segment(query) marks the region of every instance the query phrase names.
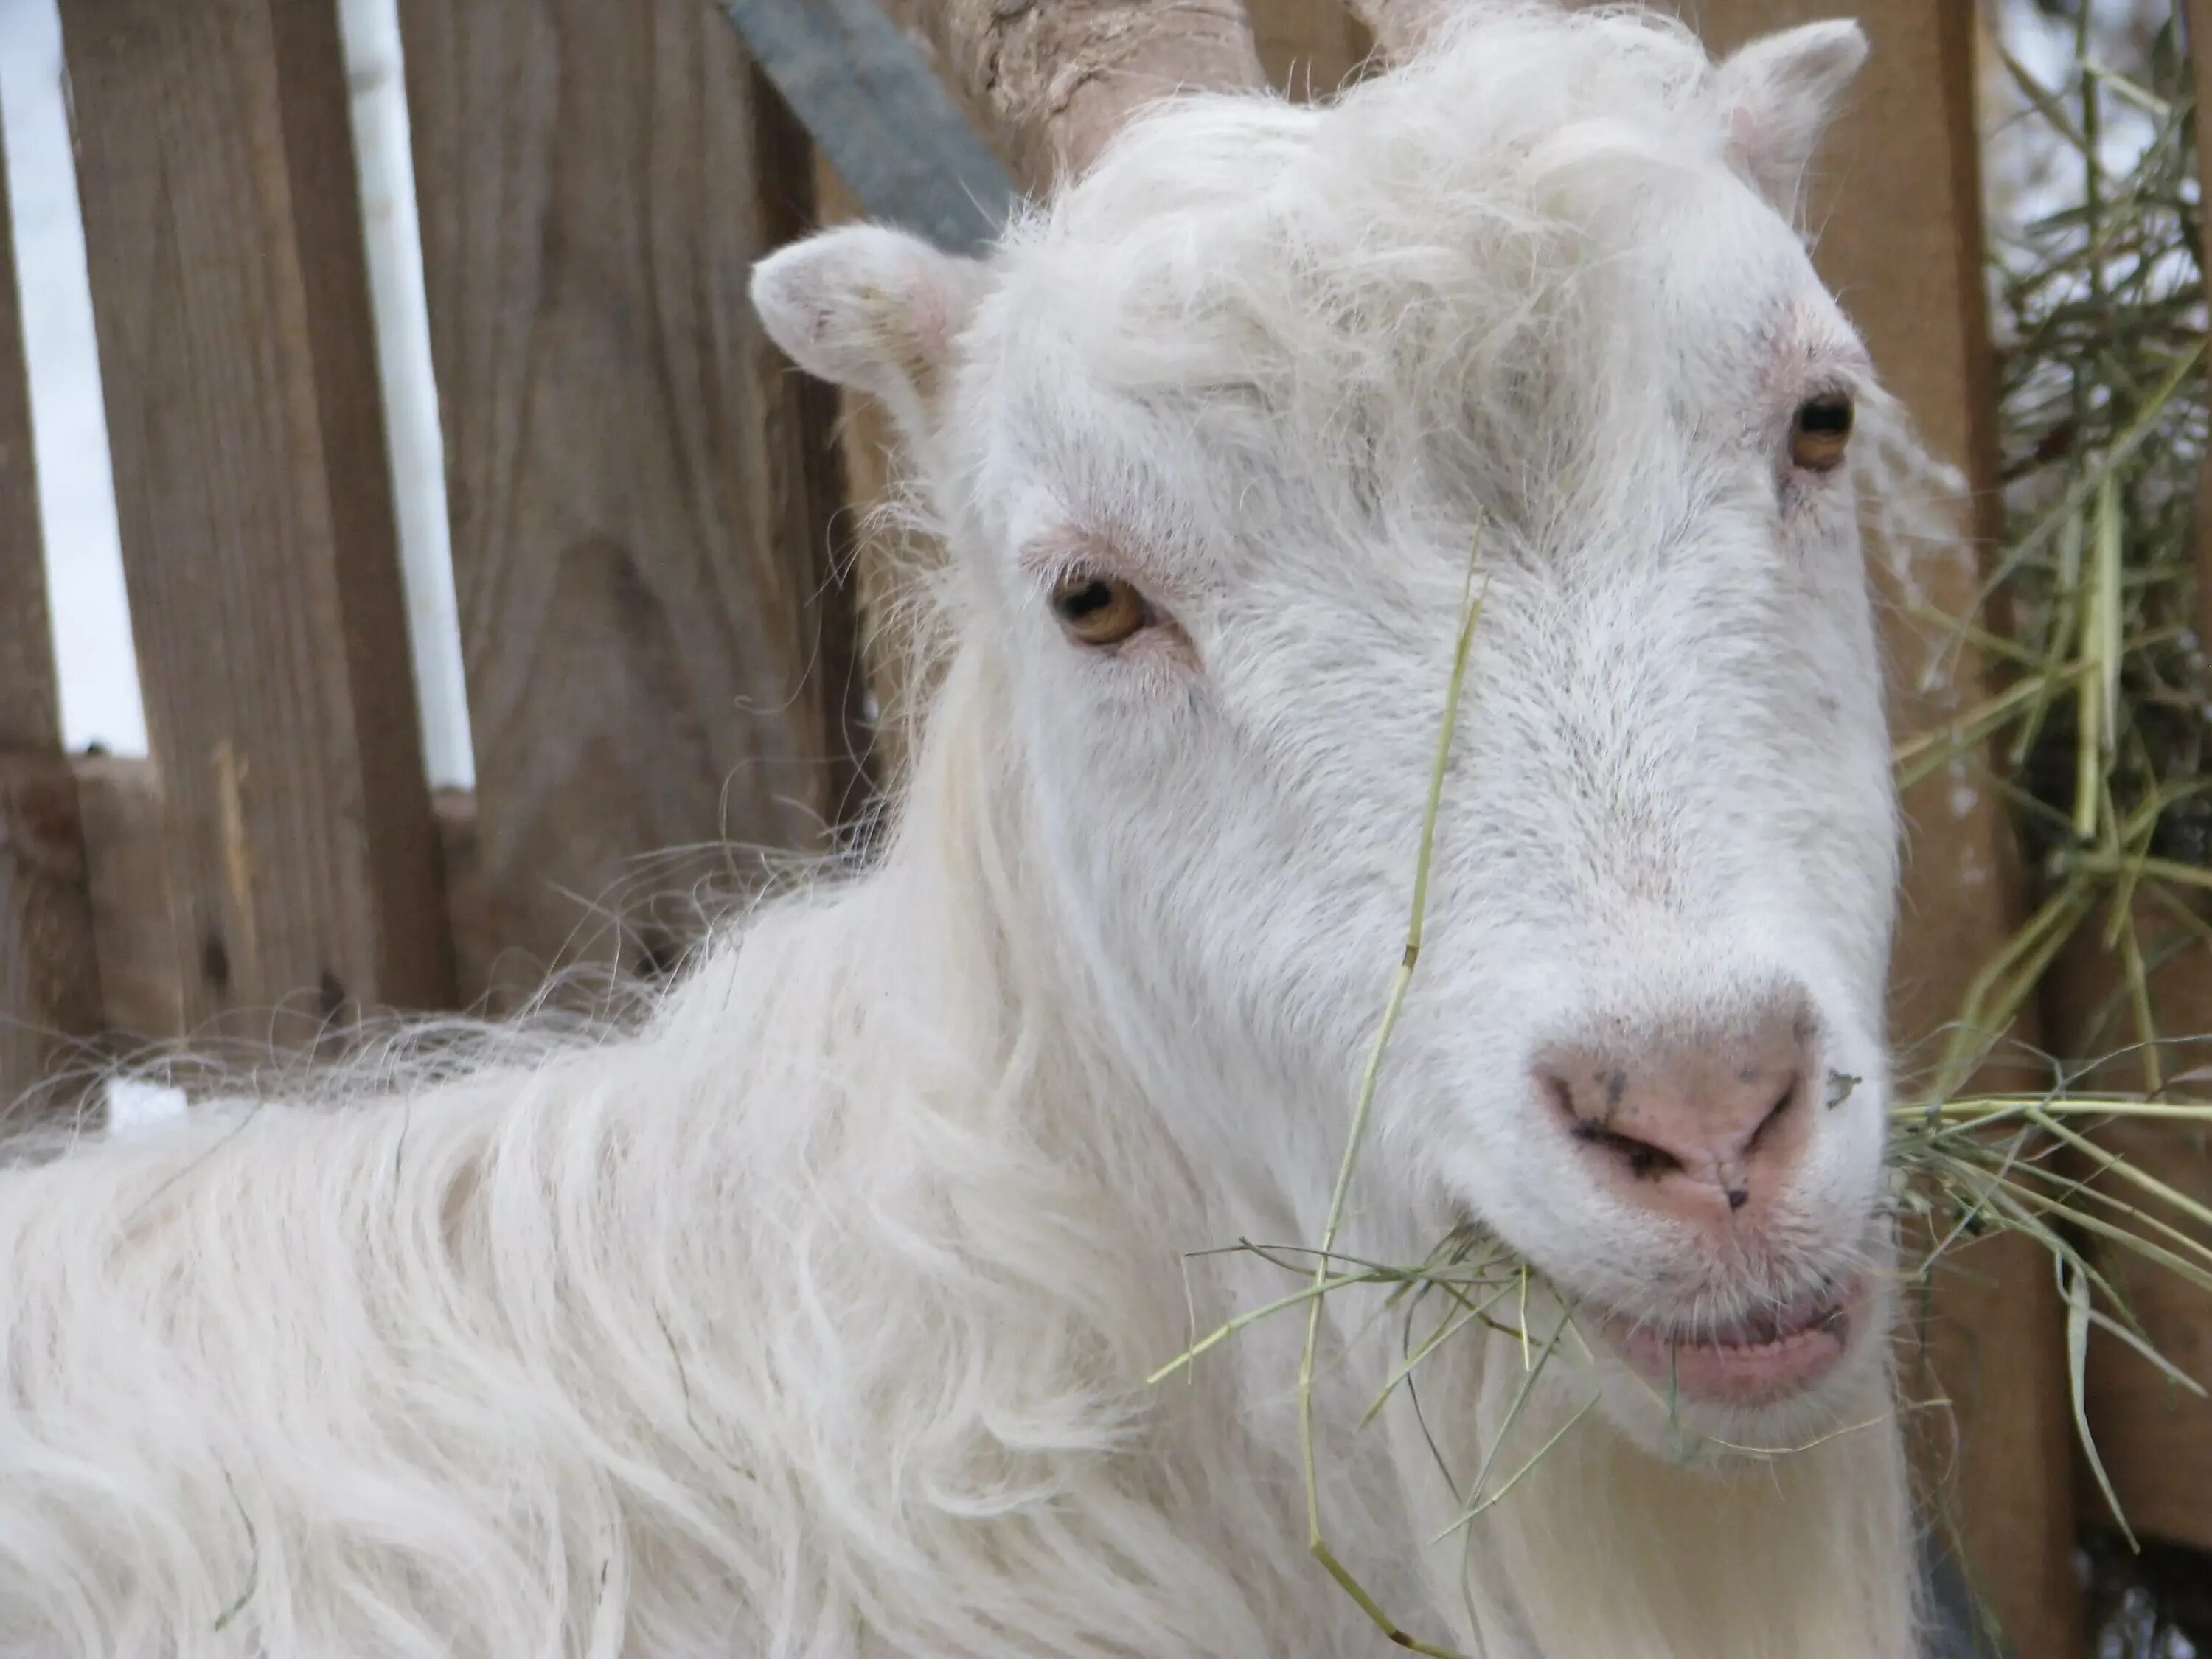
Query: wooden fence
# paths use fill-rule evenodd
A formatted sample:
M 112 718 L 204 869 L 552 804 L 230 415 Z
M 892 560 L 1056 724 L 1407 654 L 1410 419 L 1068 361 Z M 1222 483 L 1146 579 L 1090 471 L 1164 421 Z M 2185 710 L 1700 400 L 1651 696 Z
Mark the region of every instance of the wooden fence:
M 653 974 L 682 947 L 687 910 L 635 910 L 618 933 L 592 920 L 587 900 L 743 878 L 725 843 L 818 848 L 878 781 L 839 510 L 878 472 L 865 410 L 836 440 L 836 401 L 780 362 L 744 303 L 749 264 L 846 198 L 711 0 L 400 0 L 428 303 L 477 781 L 473 794 L 433 797 L 422 763 L 335 0 L 63 0 L 86 237 L 150 758 L 70 757 L 60 749 L 15 293 L 0 263 L 0 1096 L 30 1087 L 82 1043 L 238 1031 L 303 1042 L 358 1010 L 509 1000 L 578 954 Z M 1874 36 L 1874 62 L 1828 168 L 1820 259 L 1936 447 L 1968 470 L 1983 533 L 1996 507 L 1991 356 L 1984 307 L 1972 0 L 1704 0 L 1701 21 L 1717 45 L 1814 15 L 1856 14 Z M 2029 1246 L 1979 1246 L 1977 1279 L 1938 1309 L 1938 1370 L 1960 1407 L 1961 1439 L 1927 1460 L 1953 1489 L 1971 1554 L 2026 1659 L 2077 1654 L 2075 1474 L 2059 1318 L 2046 1265 Z M 1907 803 L 1914 832 L 1894 1012 L 1908 1048 L 1952 1015 L 1960 987 L 2022 916 L 2027 889 L 1992 791 L 1961 816 L 1934 785 Z M 2212 1548 L 2212 1417 L 2174 1413 L 2108 1354 L 2096 1376 L 2106 1449 L 2130 1506 L 2171 1537 Z M 1352 69 L 1366 43 L 1334 0 L 1260 0 L 1261 54 L 1281 84 L 1327 90 Z M 1959 656 L 1931 690 L 1919 672 L 1934 641 L 1896 605 L 1887 611 L 1900 736 L 1941 726 L 1975 695 L 1982 665 Z M 1917 573 L 1936 605 L 1964 603 L 1976 573 L 1951 563 Z M 2200 1323 L 2182 1361 L 2212 1373 L 2212 1338 Z

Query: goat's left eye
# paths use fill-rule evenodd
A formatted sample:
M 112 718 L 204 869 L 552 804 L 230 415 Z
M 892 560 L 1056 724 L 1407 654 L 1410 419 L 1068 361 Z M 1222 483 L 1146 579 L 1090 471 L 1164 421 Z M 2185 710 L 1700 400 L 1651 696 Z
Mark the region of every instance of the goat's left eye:
M 1843 463 L 1854 424 L 1854 406 L 1851 398 L 1838 392 L 1811 398 L 1799 405 L 1794 419 L 1790 443 L 1791 460 L 1796 466 L 1816 472 L 1832 471 Z
M 1094 647 L 1111 647 L 1127 640 L 1153 620 L 1152 606 L 1135 586 L 1117 578 L 1078 570 L 1063 574 L 1054 585 L 1051 605 L 1064 630 L 1076 641 Z

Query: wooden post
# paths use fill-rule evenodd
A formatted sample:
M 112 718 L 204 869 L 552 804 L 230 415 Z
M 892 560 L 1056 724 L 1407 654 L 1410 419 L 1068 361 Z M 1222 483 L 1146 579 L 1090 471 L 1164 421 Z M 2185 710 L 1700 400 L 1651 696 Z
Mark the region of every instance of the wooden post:
M 102 1012 L 108 1030 L 120 1036 L 159 1039 L 184 1034 L 185 992 L 176 969 L 188 954 L 177 939 L 164 847 L 163 801 L 153 764 L 144 760 L 87 755 L 73 760 L 83 829 L 94 948 L 99 965 Z M 457 980 L 465 987 L 484 985 L 495 949 L 476 877 L 473 797 L 465 791 L 441 791 L 432 801 L 442 865 Z
M 2087 1376 L 2089 1409 L 2099 1453 L 2130 1527 L 2139 1534 L 2212 1549 L 2212 1405 L 2186 1395 L 2128 1346 L 2100 1333 L 2093 1337 Z M 2051 973 L 2046 1000 L 2057 1050 L 2081 1063 L 2115 1054 L 2083 1079 L 2085 1087 L 2138 1090 L 2149 1081 L 2124 1012 L 2123 964 L 2102 940 L 2101 913 L 2077 934 Z M 2212 1030 L 2212 962 L 2191 930 L 2160 902 L 2139 897 L 2133 919 L 2149 969 L 2148 982 L 2157 1028 L 2172 1036 L 2193 1036 Z M 2100 1259 L 2160 1354 L 2203 1385 L 2212 1387 L 2212 1323 L 2197 1291 L 2115 1249 Z M 2143 1173 L 2202 1204 L 2212 1202 L 2212 1157 L 2203 1133 L 2188 1126 L 2122 1121 L 2097 1127 L 2094 1139 Z M 2212 121 L 2204 112 L 2212 94 L 2212 0 L 2187 0 L 2185 18 L 2200 106 L 2196 128 L 2199 179 L 2212 179 Z M 2197 519 L 2196 596 L 2199 639 L 2212 640 L 2212 452 L 2207 452 L 2201 474 Z M 2170 1094 L 2200 1100 L 2212 1094 L 2203 1073 L 2211 1058 L 2199 1044 L 2167 1049 L 2160 1057 Z M 2188 1218 L 2138 1191 L 2127 1193 L 2170 1225 L 2191 1226 Z M 2078 1483 L 2085 1509 L 2104 1515 L 2102 1493 L 2087 1476 Z
M 477 775 L 475 875 L 501 945 L 505 988 L 534 988 L 540 969 L 583 953 L 624 970 L 657 971 L 696 931 L 696 909 L 635 914 L 640 895 L 750 887 L 760 872 L 749 848 L 820 849 L 856 794 L 863 744 L 848 602 L 830 539 L 843 488 L 830 431 L 834 398 L 787 367 L 752 319 L 744 291 L 751 263 L 812 222 L 811 164 L 804 135 L 743 55 L 727 21 L 700 0 L 402 0 L 401 16 Z
M 294 996 L 316 1022 L 368 1005 L 440 1006 L 452 996 L 437 854 L 420 755 L 335 0 L 70 0 L 62 18 L 80 149 L 80 183 L 129 592 L 166 832 L 185 1020 L 251 1012 L 256 1033 L 271 1033 L 264 1011 Z
M 2212 1401 L 2188 1395 L 2128 1346 L 2100 1332 L 2093 1336 L 2087 1373 L 2088 1406 L 2098 1450 L 2130 1526 L 2139 1534 L 2212 1551 Z M 2147 1085 L 2118 954 L 2103 945 L 2101 909 L 2076 935 L 2054 966 L 2045 1003 L 2058 1052 L 2081 1060 L 2114 1055 L 2082 1078 L 2082 1089 L 2137 1091 Z M 2212 1310 L 2197 1286 L 2122 1249 L 2108 1248 L 2099 1259 L 2160 1355 L 2204 1387 L 2212 1389 Z M 2180 1036 L 2212 1033 L 2212 963 L 2195 928 L 2155 898 L 2136 901 L 2134 921 L 2148 965 L 2148 985 L 2159 1029 Z M 2118 1121 L 2094 1128 L 2095 1140 L 2138 1170 L 2201 1205 L 2212 1205 L 2212 1152 L 2203 1128 L 2184 1123 Z M 2160 1063 L 2167 1098 L 2212 1099 L 2212 1043 L 2196 1042 L 2166 1050 Z M 2201 1233 L 2186 1214 L 2141 1190 L 2105 1181 L 2101 1188 L 2145 1208 L 2164 1224 Z M 2093 1480 L 2076 1482 L 2086 1511 L 2101 1514 L 2106 1506 Z
M 1340 88 L 1368 55 L 1373 43 L 1367 30 L 1342 0 L 1249 0 L 1255 43 L 1270 84 L 1299 100 L 1324 98 Z
M 87 755 L 74 761 L 88 871 L 88 886 L 94 952 L 99 964 L 103 1022 L 109 1031 L 129 1042 L 180 1038 L 187 1030 L 189 952 L 175 933 L 179 907 L 173 902 L 164 823 L 166 812 L 154 765 L 148 760 Z
M 2130 1525 L 2139 1533 L 2212 1550 L 2212 1403 L 2188 1397 L 2127 1346 L 2100 1334 L 2093 1341 L 2088 1370 L 2089 1407 L 2099 1450 Z M 2051 975 L 2054 1034 L 2060 1052 L 2082 1060 L 2126 1050 L 2135 1039 L 2130 1022 L 2105 1023 L 2124 980 L 2119 963 L 2094 921 L 2075 940 Z M 2159 1030 L 2191 1038 L 2212 1031 L 2212 956 L 2163 904 L 2139 899 L 2135 922 L 2151 969 L 2148 983 Z M 2203 1385 L 2212 1389 L 2212 1316 L 2199 1293 L 2172 1274 L 2142 1266 L 2125 1251 L 2111 1250 L 2102 1258 L 2159 1352 Z M 2185 1125 L 2118 1121 L 2097 1130 L 2099 1144 L 2198 1204 L 2212 1204 L 2212 1151 L 2203 1131 Z M 2212 179 L 2212 0 L 2189 0 L 2186 15 L 2198 103 L 2196 132 L 2200 180 Z M 2200 640 L 2212 642 L 2212 450 L 2207 450 L 2197 514 L 2197 600 Z M 2161 1072 L 2184 1074 L 2172 1093 L 2191 1099 L 2212 1098 L 2212 1049 L 2192 1042 L 2163 1054 Z M 2091 1086 L 2136 1090 L 2148 1082 L 2138 1056 L 2124 1052 L 2087 1080 Z M 2187 1218 L 2136 1192 L 2167 1224 L 2190 1226 Z M 2101 1510 L 2102 1496 L 2086 1485 L 2084 1505 Z
M 2186 0 L 2187 35 L 2197 92 L 2194 119 L 2200 193 L 2212 182 L 2212 0 Z M 2212 651 L 2212 445 L 2209 444 L 2202 464 L 2196 520 L 2197 635 L 2203 647 Z M 2201 218 L 2201 228 L 2208 241 L 2204 254 L 2208 268 L 2212 268 L 2212 215 Z
M 1982 278 L 1984 257 L 1972 66 L 1973 0 L 1705 0 L 1691 13 L 1717 52 L 1767 30 L 1825 17 L 1856 15 L 1869 30 L 1873 57 L 1826 150 L 1808 222 L 1820 228 L 1817 261 L 1936 455 L 1963 468 L 1970 486 L 1963 526 L 1987 544 L 1999 530 L 1993 365 Z M 1975 1577 L 2024 1659 L 2065 1659 L 2083 1640 L 2073 1568 L 2070 1427 L 2061 1316 L 2047 1260 L 2032 1242 L 1998 1238 L 1970 1249 L 1940 1287 L 1929 1328 L 1936 1376 L 1954 1405 L 1960 1442 L 1946 1485 Z M 1926 1041 L 1956 1014 L 1963 988 L 2026 914 L 2012 830 L 1996 792 L 1939 772 L 1904 801 L 1911 836 L 1891 1009 L 1905 1074 Z M 1900 738 L 1941 726 L 1984 694 L 1984 665 L 1949 631 L 1914 617 L 1903 595 L 1955 615 L 1969 607 L 1981 581 L 1979 561 L 1936 556 L 1900 569 L 1911 550 L 1872 549 L 1892 673 L 1891 720 Z
M 19 300 L 7 230 L 12 225 L 3 155 L 0 155 L 0 1120 L 17 1099 L 47 1079 L 69 1041 L 90 1035 L 99 1023 L 100 997 L 85 884 L 85 866 L 75 786 L 62 749 Z

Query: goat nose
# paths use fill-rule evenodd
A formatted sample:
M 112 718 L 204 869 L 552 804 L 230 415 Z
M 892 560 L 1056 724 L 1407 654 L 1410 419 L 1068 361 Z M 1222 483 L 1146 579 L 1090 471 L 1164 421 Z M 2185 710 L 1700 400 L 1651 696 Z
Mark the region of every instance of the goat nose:
M 1770 1206 L 1788 1182 L 1811 1135 L 1812 1021 L 1805 998 L 1776 998 L 1739 1021 L 1650 1037 L 1564 1043 L 1545 1049 L 1536 1066 L 1537 1080 L 1571 1133 L 1613 1190 L 1638 1206 L 1707 1225 Z

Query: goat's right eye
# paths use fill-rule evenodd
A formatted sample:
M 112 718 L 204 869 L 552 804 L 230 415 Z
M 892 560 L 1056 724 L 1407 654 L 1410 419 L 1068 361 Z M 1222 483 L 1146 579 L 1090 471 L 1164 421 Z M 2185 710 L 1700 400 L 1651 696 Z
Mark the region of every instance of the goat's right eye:
M 1153 620 L 1152 608 L 1138 588 L 1117 578 L 1076 569 L 1063 575 L 1055 582 L 1051 597 L 1051 605 L 1064 630 L 1079 643 L 1096 647 L 1111 647 L 1127 640 Z
M 1840 393 L 1826 393 L 1806 400 L 1796 411 L 1791 436 L 1791 459 L 1797 467 L 1817 472 L 1832 471 L 1843 463 L 1854 425 L 1854 407 L 1850 398 Z

